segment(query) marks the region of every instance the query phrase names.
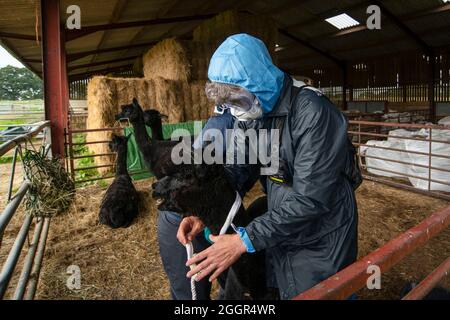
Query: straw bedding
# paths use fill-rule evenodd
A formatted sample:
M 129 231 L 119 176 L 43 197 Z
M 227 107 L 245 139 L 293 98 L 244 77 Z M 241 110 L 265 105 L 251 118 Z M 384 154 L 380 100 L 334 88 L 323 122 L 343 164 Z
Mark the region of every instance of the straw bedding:
M 170 298 L 168 282 L 160 260 L 156 231 L 156 222 L 157 216 L 156 205 L 150 195 L 151 179 L 137 182 L 136 187 L 142 196 L 139 216 L 129 228 L 113 230 L 97 223 L 98 208 L 104 191 L 96 186 L 77 190 L 76 200 L 68 214 L 57 216 L 51 219 L 49 236 L 36 298 L 41 299 L 166 299 Z M 359 214 L 359 257 L 364 256 L 421 221 L 431 213 L 447 205 L 448 202 L 366 181 L 357 191 Z M 402 287 L 409 281 L 419 281 L 447 258 L 450 253 L 450 231 L 448 227 L 442 234 L 432 240 L 424 247 L 405 259 L 402 263 L 382 276 L 382 290 L 365 290 L 358 292 L 359 299 L 398 299 Z M 0 262 L 4 261 L 18 231 L 23 218 L 22 209 L 14 218 L 5 233 L 5 237 L 0 252 Z M 66 286 L 67 277 L 66 270 L 71 264 L 80 266 L 82 275 L 81 282 L 81 290 L 70 291 Z M 243 199 L 246 206 L 257 197 L 262 195 L 258 185 Z M 440 284 L 450 289 L 450 277 Z M 12 281 L 12 287 L 17 281 L 18 271 Z M 23 260 L 23 255 L 16 270 L 20 270 Z

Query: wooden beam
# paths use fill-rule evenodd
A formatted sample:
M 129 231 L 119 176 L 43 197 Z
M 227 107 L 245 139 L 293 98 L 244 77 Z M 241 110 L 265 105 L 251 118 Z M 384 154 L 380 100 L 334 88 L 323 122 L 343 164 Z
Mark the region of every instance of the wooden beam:
M 157 43 L 153 41 L 154 42 L 149 42 L 137 44 L 133 44 L 122 46 L 108 48 L 98 49 L 93 50 L 74 53 L 68 55 L 68 62 L 72 62 L 90 55 L 104 53 L 109 52 L 126 50 L 134 48 L 145 47 L 153 46 L 153 45 Z
M 28 63 L 42 63 L 42 60 L 40 59 L 33 59 L 29 58 L 31 59 L 24 59 L 21 61 Z
M 400 17 L 403 21 L 405 20 L 409 20 L 417 18 L 423 16 L 442 13 L 443 12 L 450 11 L 450 3 L 446 3 L 448 4 L 440 4 L 431 8 L 432 9 L 425 10 L 415 13 L 401 17 Z
M 14 39 L 27 40 L 36 41 L 36 36 L 34 35 L 20 34 L 16 33 L 0 32 L 0 38 L 9 38 Z M 40 36 L 38 36 L 38 40 L 40 40 Z
M 170 13 L 171 10 L 177 6 L 180 0 L 173 0 L 169 2 L 167 2 L 165 7 L 161 9 L 159 13 L 159 17 L 164 16 Z M 130 41 L 129 43 L 129 47 L 131 47 L 139 38 L 145 31 L 145 26 L 143 26 L 133 37 Z M 164 37 L 168 33 L 166 33 L 160 38 L 164 38 Z M 129 50 L 128 50 L 123 54 L 127 54 Z M 167 32 L 170 33 L 173 28 Z M 157 42 L 153 43 L 156 44 Z
M 115 23 L 119 20 L 122 13 L 125 9 L 128 2 L 127 0 L 117 0 L 117 1 L 113 10 L 112 16 L 110 20 L 109 19 L 109 23 Z M 97 49 L 100 49 L 103 45 L 106 40 L 108 33 L 106 29 L 103 33 L 101 38 L 97 46 Z M 99 54 L 96 54 L 92 57 L 91 62 L 95 61 L 98 55 Z
M 71 66 L 68 69 L 69 72 L 77 69 L 94 67 L 95 66 L 105 65 L 124 61 L 133 60 L 141 56 L 138 56 L 140 55 L 136 56 L 133 56 L 115 59 L 113 60 L 102 61 L 94 62 L 86 64 Z
M 313 51 L 314 51 L 328 59 L 340 66 L 342 66 L 342 61 L 335 57 L 329 53 L 321 49 L 314 46 L 308 42 L 294 35 L 293 35 L 287 31 L 282 29 L 279 29 L 279 33 L 287 37 L 301 45 L 308 48 Z
M 428 44 L 424 41 L 413 31 L 401 20 L 381 3 L 379 0 L 372 0 L 372 2 L 380 7 L 382 13 L 387 17 L 400 29 L 410 38 L 426 53 L 430 55 L 432 55 L 432 50 Z
M 433 53 L 429 57 L 429 69 L 428 90 L 428 97 L 430 113 L 430 119 L 434 124 L 436 120 L 436 110 L 435 93 L 434 88 L 435 90 L 436 72 L 436 57 Z
M 216 14 L 205 14 L 203 15 L 186 16 L 178 17 L 164 18 L 145 20 L 129 22 L 115 23 L 105 24 L 101 25 L 87 26 L 79 30 L 66 30 L 66 37 L 68 41 L 69 41 L 100 31 L 117 29 L 130 28 L 144 26 L 167 24 L 182 22 L 186 22 L 191 21 L 202 20 L 210 18 Z
M 114 72 L 130 70 L 133 65 L 131 64 L 126 64 L 120 66 L 109 68 L 105 68 L 87 72 L 80 73 L 69 75 L 69 82 L 76 81 L 76 80 L 85 79 L 94 75 L 100 75 L 109 73 Z
M 366 31 L 370 31 L 365 24 L 363 24 L 358 26 L 352 27 L 342 30 L 335 32 L 328 33 L 312 38 L 305 39 L 306 41 L 311 42 L 316 42 L 321 39 L 326 39 L 330 37 L 338 37 L 350 35 L 357 32 Z M 404 22 L 411 21 L 429 15 L 442 13 L 450 10 L 450 4 L 446 4 L 444 5 L 440 5 L 432 8 L 428 10 L 422 11 L 407 15 L 398 17 Z M 311 23 L 312 21 L 304 22 L 284 28 L 288 30 L 293 30 L 301 27 L 307 25 L 307 23 Z
M 369 3 L 368 1 L 363 1 L 361 2 L 356 4 L 348 7 L 338 8 L 334 8 L 317 14 L 312 18 L 302 22 L 286 27 L 287 30 L 290 31 L 297 29 L 301 29 L 303 27 L 308 26 L 319 21 L 324 22 L 323 20 L 332 16 L 335 15 L 346 12 L 346 13 L 350 13 L 351 11 L 366 8 L 368 7 Z
M 6 51 L 7 51 L 15 58 L 23 64 L 30 70 L 35 73 L 38 77 L 42 78 L 42 74 L 41 70 L 38 70 L 29 64 L 34 62 L 30 61 L 26 61 L 28 60 L 21 58 L 12 45 L 9 41 L 9 40 L 4 39 L 0 39 L 0 42 L 3 46 Z M 40 59 L 39 62 L 41 62 Z
M 363 49 L 374 48 L 381 46 L 383 46 L 387 43 L 393 43 L 400 40 L 404 39 L 404 36 L 395 36 L 384 39 L 380 41 L 374 41 L 371 43 L 367 43 L 362 46 L 356 46 L 352 45 L 347 48 L 342 48 L 334 50 L 333 53 L 343 54 L 343 53 L 355 51 Z M 311 54 L 305 54 L 303 55 L 293 56 L 284 58 L 284 59 L 280 58 L 278 61 L 283 64 L 288 64 L 295 63 L 296 61 L 308 59 L 315 56 Z M 431 34 L 435 34 L 444 32 L 448 30 L 447 26 L 434 28 L 419 33 L 420 36 L 425 36 Z
M 295 8 L 296 8 L 311 0 L 290 0 L 286 2 L 279 5 L 275 7 L 268 8 L 261 12 L 259 12 L 259 14 L 268 15 L 273 15 L 271 16 L 277 15 Z M 248 9 L 251 10 L 251 8 Z
M 342 88 L 342 106 L 343 110 L 348 110 L 347 96 L 348 80 L 348 76 L 347 65 L 344 63 L 342 70 L 342 79 L 343 83 Z

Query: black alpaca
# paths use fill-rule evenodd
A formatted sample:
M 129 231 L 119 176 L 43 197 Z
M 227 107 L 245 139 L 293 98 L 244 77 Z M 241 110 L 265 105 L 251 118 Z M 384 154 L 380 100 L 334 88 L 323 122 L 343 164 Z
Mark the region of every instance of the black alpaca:
M 186 165 L 175 165 L 172 161 L 171 156 L 172 150 L 180 141 L 167 141 L 151 138 L 146 131 L 145 114 L 141 107 L 136 99 L 133 99 L 133 103 L 128 105 L 121 106 L 122 112 L 116 116 L 116 119 L 127 118 L 133 126 L 136 142 L 139 148 L 142 153 L 148 169 L 152 171 L 156 178 L 160 179 L 165 176 L 169 175 L 181 170 L 185 170 Z M 152 133 L 157 137 L 162 138 L 162 131 L 152 127 Z
M 99 223 L 107 225 L 112 228 L 128 227 L 132 221 L 138 214 L 138 194 L 127 171 L 127 145 L 128 137 L 118 136 L 114 135 L 109 144 L 110 150 L 117 153 L 116 166 L 116 173 L 115 178 L 107 190 L 102 200 L 99 216 Z
M 209 165 L 207 166 L 198 166 L 192 173 L 178 173 L 172 176 L 168 176 L 153 184 L 153 196 L 162 199 L 159 209 L 177 212 L 185 216 L 192 215 L 198 216 L 213 234 L 218 234 L 236 198 L 236 194 L 226 177 L 223 166 L 217 165 Z M 232 267 L 228 273 L 225 291 L 225 299 L 244 299 L 249 298 L 257 300 L 278 298 L 276 292 L 266 287 L 265 255 L 263 251 L 251 254 L 244 254 Z M 259 199 L 246 210 L 241 206 L 233 222 L 237 226 L 246 226 L 251 220 L 267 211 L 267 199 L 264 197 Z M 227 233 L 234 232 L 230 227 Z
M 144 115 L 144 124 L 149 127 L 151 128 L 152 134 L 152 138 L 159 141 L 164 140 L 162 129 L 162 119 L 166 119 L 169 118 L 165 115 L 154 109 L 151 109 L 143 111 Z

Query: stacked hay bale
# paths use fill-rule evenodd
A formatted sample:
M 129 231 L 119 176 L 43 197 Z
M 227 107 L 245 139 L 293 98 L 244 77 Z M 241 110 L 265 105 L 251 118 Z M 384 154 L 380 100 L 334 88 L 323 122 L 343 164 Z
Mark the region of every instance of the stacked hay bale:
M 183 93 L 183 89 L 178 82 L 164 79 L 160 77 L 151 80 L 147 80 L 142 78 L 114 78 L 102 76 L 97 76 L 92 78 L 88 85 L 88 110 L 87 127 L 91 129 L 113 127 L 116 121 L 115 117 L 120 111 L 120 106 L 131 103 L 132 99 L 136 97 L 144 109 L 148 109 L 153 108 L 168 116 L 168 122 L 173 123 L 183 122 L 185 120 L 183 107 L 187 103 L 194 103 L 189 96 L 189 101 L 185 101 Z M 89 132 L 86 138 L 86 142 L 105 141 L 110 140 L 113 132 L 109 131 L 100 131 L 96 132 Z M 105 154 L 110 153 L 107 143 L 88 144 L 90 151 L 96 154 Z M 109 155 L 94 158 L 97 165 L 103 165 L 113 163 L 114 157 Z M 100 168 L 100 173 L 106 173 L 108 169 Z
M 146 79 L 154 79 L 160 77 L 175 82 L 182 89 L 185 103 L 184 110 L 185 120 L 199 120 L 206 119 L 212 115 L 213 111 L 213 106 L 208 101 L 204 92 L 209 61 L 216 47 L 207 42 L 198 42 L 178 40 L 174 38 L 170 38 L 162 41 L 151 48 L 143 57 L 143 63 L 144 75 Z
M 144 78 L 148 79 L 152 79 L 156 77 L 160 77 L 171 80 L 179 80 L 188 82 L 194 80 L 203 80 L 207 79 L 207 71 L 210 58 L 215 50 L 216 46 L 206 41 L 199 42 L 178 40 L 174 38 L 170 38 L 161 41 L 150 49 L 143 57 Z
M 256 15 L 244 12 L 226 11 L 200 24 L 193 32 L 193 40 L 197 42 L 203 42 L 207 41 L 217 46 L 230 35 L 240 33 L 247 33 L 261 39 L 266 45 L 272 57 L 274 56 L 275 46 L 278 41 L 278 30 L 275 21 L 266 16 Z

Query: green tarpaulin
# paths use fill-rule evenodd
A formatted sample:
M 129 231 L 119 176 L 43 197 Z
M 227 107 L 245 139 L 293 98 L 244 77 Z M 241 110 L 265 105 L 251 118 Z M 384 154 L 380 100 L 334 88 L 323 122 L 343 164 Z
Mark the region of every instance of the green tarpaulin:
M 127 164 L 129 172 L 132 173 L 132 180 L 138 180 L 148 178 L 152 176 L 152 174 L 146 167 L 144 159 L 142 154 L 139 150 L 135 140 L 134 131 L 132 127 L 125 127 L 124 130 L 124 134 L 127 135 L 131 134 L 128 144 Z M 175 130 L 180 130 L 177 134 L 177 136 L 198 135 L 203 126 L 205 122 L 201 121 L 192 121 L 188 122 L 173 124 L 163 124 L 163 136 L 165 140 L 169 140 Z M 147 131 L 151 137 L 151 129 L 147 126 Z

